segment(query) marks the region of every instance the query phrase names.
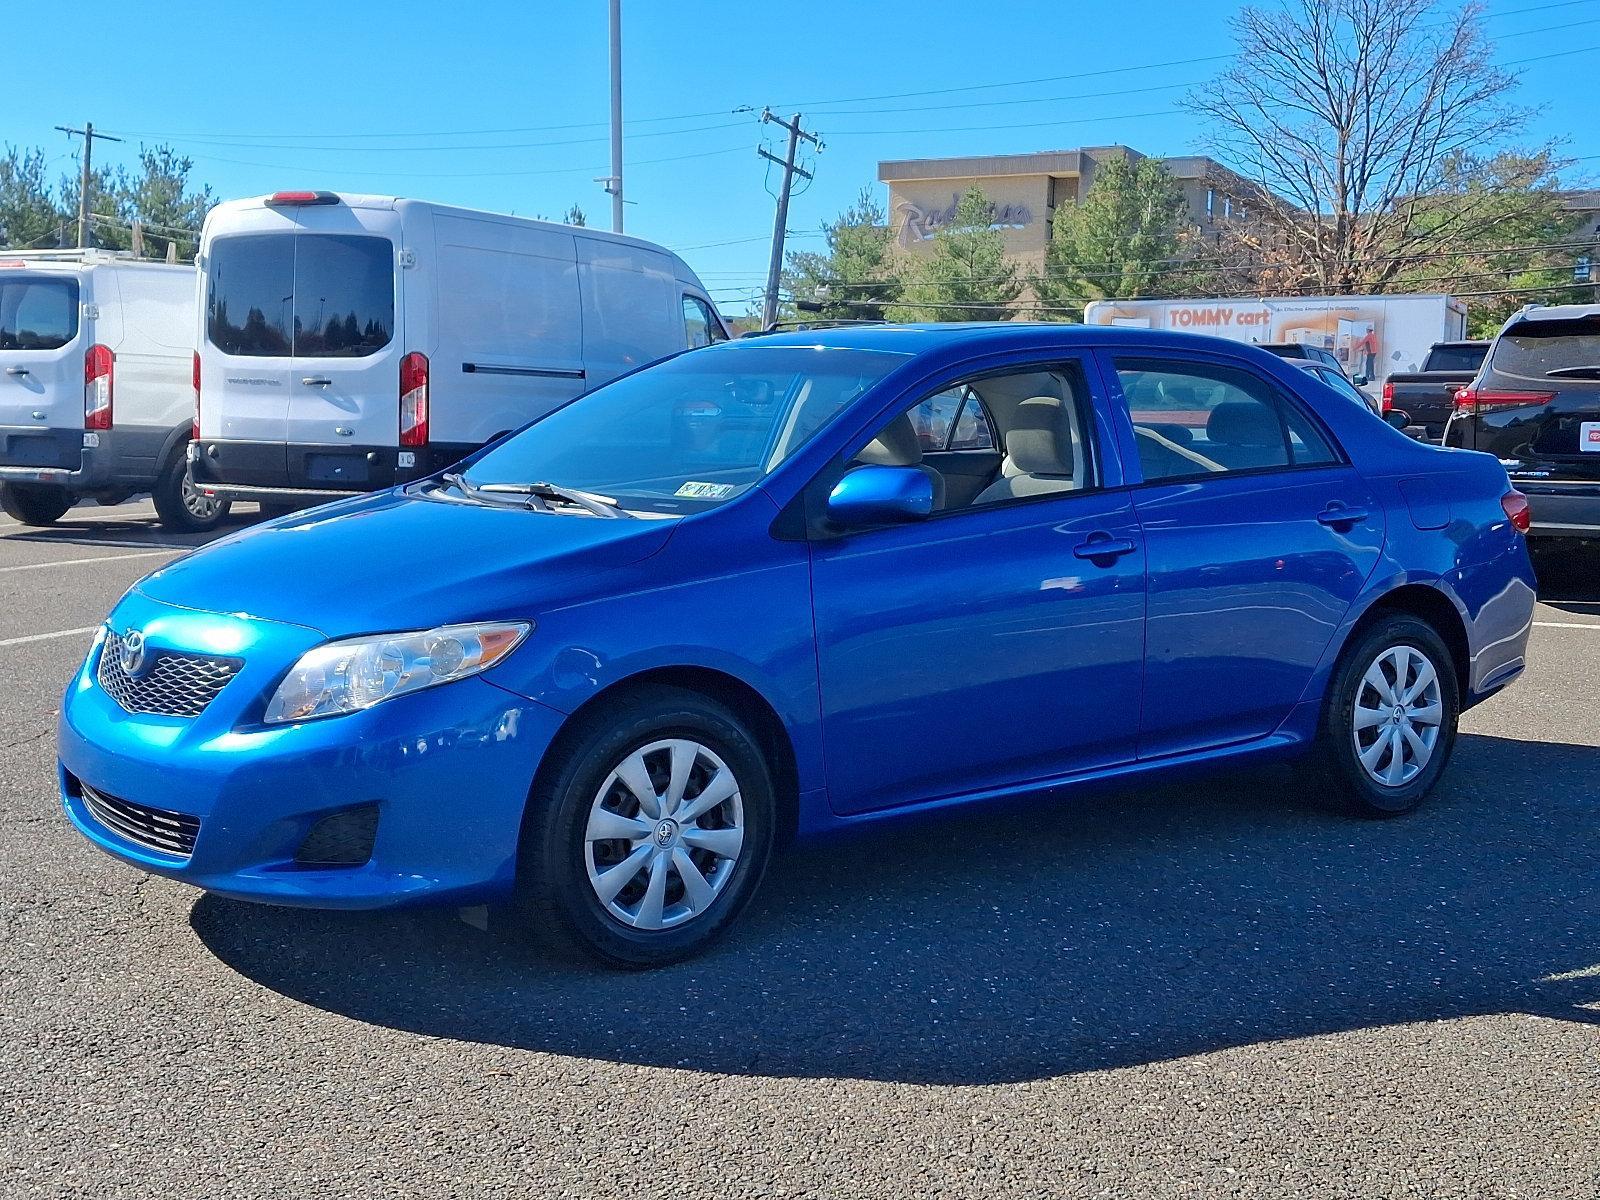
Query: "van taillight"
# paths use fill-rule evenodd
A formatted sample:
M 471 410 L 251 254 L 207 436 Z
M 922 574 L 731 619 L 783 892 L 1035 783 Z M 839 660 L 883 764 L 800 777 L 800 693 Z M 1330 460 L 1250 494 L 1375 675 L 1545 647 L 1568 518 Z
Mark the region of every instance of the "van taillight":
M 265 202 L 269 207 L 293 207 L 309 205 L 333 205 L 339 203 L 339 197 L 333 192 L 322 190 L 275 191 Z
M 197 441 L 200 437 L 201 407 L 201 366 L 199 354 L 195 352 L 192 358 L 192 377 L 193 397 L 192 438 Z
M 1514 488 L 1503 495 L 1501 502 L 1503 510 L 1513 527 L 1521 533 L 1527 534 L 1531 526 L 1531 513 L 1527 496 Z
M 84 430 L 111 430 L 113 416 L 114 354 L 108 347 L 96 343 L 85 352 Z
M 1549 403 L 1555 396 L 1555 392 L 1542 392 L 1511 390 L 1479 389 L 1468 386 L 1457 391 L 1455 395 L 1455 415 L 1468 416 L 1487 408 L 1521 406 L 1539 406 Z
M 1385 414 L 1390 412 L 1393 406 L 1394 390 L 1394 385 L 1390 382 L 1386 381 L 1382 386 L 1381 395 L 1381 411 Z
M 429 383 L 427 358 L 419 352 L 410 352 L 402 358 L 400 366 L 399 445 L 403 447 L 419 447 L 427 445 L 429 438 L 428 415 L 428 397 Z

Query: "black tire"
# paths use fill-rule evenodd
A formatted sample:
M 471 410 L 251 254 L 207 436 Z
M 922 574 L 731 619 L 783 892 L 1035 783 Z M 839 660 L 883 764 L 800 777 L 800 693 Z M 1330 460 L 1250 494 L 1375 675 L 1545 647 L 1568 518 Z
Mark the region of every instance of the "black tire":
M 1459 688 L 1453 656 L 1437 631 L 1421 618 L 1399 614 L 1380 618 L 1358 635 L 1344 650 L 1333 675 L 1320 733 L 1318 757 L 1331 767 L 1330 775 L 1359 815 L 1378 818 L 1394 817 L 1414 810 L 1436 783 L 1448 763 L 1454 744 L 1460 710 Z M 1363 681 L 1380 658 L 1391 653 L 1425 657 L 1436 679 L 1439 709 L 1437 730 L 1426 761 L 1413 774 L 1391 784 L 1374 776 L 1395 770 L 1394 745 L 1409 756 L 1402 723 L 1425 737 L 1425 722 L 1412 723 L 1396 712 L 1390 724 L 1370 725 L 1358 732 L 1355 727 L 1358 702 L 1369 713 L 1386 707 L 1380 694 Z M 1377 749 L 1372 772 L 1362 763 L 1360 747 L 1373 749 L 1378 741 L 1392 738 L 1390 750 Z M 1425 696 L 1412 705 L 1397 705 L 1401 710 L 1426 711 Z M 1387 667 L 1378 668 L 1387 680 L 1392 673 Z M 1402 762 L 1399 773 L 1411 770 L 1411 764 Z M 1416 680 L 1419 672 L 1407 674 L 1407 680 Z
M 765 872 L 774 839 L 776 802 L 771 773 L 755 738 L 730 710 L 699 693 L 675 687 L 651 687 L 580 720 L 581 724 L 563 737 L 534 786 L 525 820 L 519 858 L 520 902 L 516 909 L 528 935 L 549 949 L 581 951 L 610 964 L 633 968 L 657 967 L 695 955 L 723 933 L 751 899 Z M 734 773 L 744 838 L 719 889 L 704 909 L 674 926 L 646 931 L 626 925 L 603 904 L 590 877 L 590 854 L 624 855 L 629 842 L 597 843 L 590 851 L 585 836 L 595 803 L 613 772 L 636 752 L 664 739 L 692 739 Z M 653 855 L 653 841 L 646 837 L 631 849 Z M 684 790 L 684 808 L 692 802 L 696 775 Z M 617 783 L 606 795 L 632 796 Z M 704 773 L 710 758 L 696 758 L 696 771 Z M 678 904 L 688 904 L 680 874 Z M 646 880 L 652 868 L 641 866 L 635 880 Z M 641 812 L 635 818 L 650 823 L 660 820 Z M 687 834 L 680 848 L 689 853 Z M 721 821 L 721 805 L 711 815 Z
M 184 533 L 204 533 L 216 529 L 226 517 L 231 507 L 231 501 L 214 497 L 205 497 L 195 488 L 190 480 L 186 456 L 181 452 L 173 457 L 152 488 L 152 500 L 162 526 L 170 531 Z
M 0 507 L 14 519 L 28 526 L 45 527 L 52 525 L 72 507 L 75 499 L 66 489 L 52 485 L 32 485 L 0 484 Z

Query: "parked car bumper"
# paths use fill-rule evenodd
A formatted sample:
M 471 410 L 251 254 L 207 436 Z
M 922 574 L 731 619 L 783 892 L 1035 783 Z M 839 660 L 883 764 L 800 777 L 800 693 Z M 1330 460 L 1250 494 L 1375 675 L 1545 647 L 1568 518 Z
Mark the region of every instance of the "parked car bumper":
M 90 432 L 78 430 L 8 430 L 0 430 L 0 482 L 61 486 L 74 491 L 88 491 L 109 485 L 113 479 L 116 459 L 116 431 Z
M 463 444 L 434 444 L 409 450 L 393 446 L 342 445 L 311 445 L 227 440 L 205 438 L 190 444 L 190 461 L 194 482 L 206 492 L 220 497 L 269 503 L 314 504 L 342 497 L 383 490 L 433 473 L 460 460 L 477 447 Z
M 1513 485 L 1528 497 L 1532 520 L 1530 537 L 1600 538 L 1600 481 L 1566 483 L 1525 479 L 1512 476 Z
M 68 689 L 58 723 L 59 797 L 68 818 L 95 846 L 134 866 L 229 897 L 298 906 L 357 909 L 424 903 L 481 903 L 504 898 L 512 891 L 521 823 L 534 771 L 563 719 L 559 712 L 475 678 L 395 698 L 366 711 L 291 725 L 260 724 L 260 706 L 287 666 L 322 637 L 311 630 L 222 614 L 185 613 L 134 594 L 119 607 L 111 628 L 136 625 L 170 645 L 187 632 L 193 646 L 237 645 L 246 663 L 204 711 L 192 719 L 136 714 L 123 709 L 96 681 L 103 634 Z M 344 865 L 318 865 L 304 859 L 330 836 L 363 842 Z M 187 854 L 142 831 L 181 827 L 193 838 Z

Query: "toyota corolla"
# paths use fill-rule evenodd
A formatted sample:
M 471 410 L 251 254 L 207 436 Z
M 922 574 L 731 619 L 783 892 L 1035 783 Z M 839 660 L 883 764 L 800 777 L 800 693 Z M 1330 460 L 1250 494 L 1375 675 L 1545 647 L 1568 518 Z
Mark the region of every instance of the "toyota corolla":
M 689 352 L 601 387 L 432 478 L 277 519 L 174 562 L 138 582 L 115 607 L 67 691 L 59 726 L 60 793 L 67 815 L 94 844 L 137 867 L 237 899 L 332 908 L 501 903 L 533 932 L 564 938 L 614 963 L 652 965 L 693 953 L 727 927 L 756 891 L 773 847 L 795 837 L 990 800 L 998 821 L 1085 781 L 1203 769 L 1228 760 L 1315 757 L 1316 779 L 1371 816 L 1411 811 L 1446 770 L 1460 714 L 1521 674 L 1535 594 L 1526 548 L 1527 505 L 1494 457 L 1414 442 L 1293 367 L 1246 345 L 1129 329 L 999 325 L 850 328 L 759 337 Z

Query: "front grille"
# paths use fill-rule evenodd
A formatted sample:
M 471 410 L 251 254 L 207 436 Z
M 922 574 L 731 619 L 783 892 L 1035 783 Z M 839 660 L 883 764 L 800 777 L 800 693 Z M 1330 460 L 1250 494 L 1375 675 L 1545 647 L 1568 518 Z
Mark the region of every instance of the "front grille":
M 117 835 L 146 848 L 185 858 L 192 854 L 200 827 L 200 819 L 189 815 L 134 803 L 99 792 L 80 780 L 78 784 L 80 795 L 89 813 L 104 827 Z
M 239 659 L 186 653 L 152 648 L 147 651 L 148 659 L 137 676 L 128 674 L 122 663 L 123 637 L 109 630 L 102 647 L 97 675 L 100 685 L 127 712 L 182 717 L 198 716 L 238 671 L 242 663 Z

